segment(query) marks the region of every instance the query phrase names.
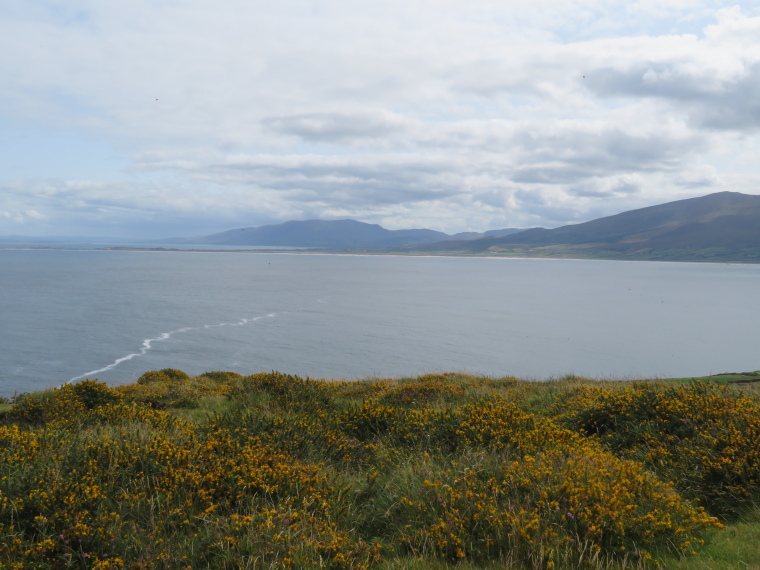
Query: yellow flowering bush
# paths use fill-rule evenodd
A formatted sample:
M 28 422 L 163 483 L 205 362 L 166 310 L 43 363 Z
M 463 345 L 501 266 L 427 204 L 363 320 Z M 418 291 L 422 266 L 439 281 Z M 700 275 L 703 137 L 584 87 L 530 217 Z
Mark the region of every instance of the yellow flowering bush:
M 0 534 L 9 539 L 0 546 L 0 565 L 23 559 L 28 566 L 66 567 L 71 564 L 87 567 L 126 561 L 138 567 L 180 567 L 184 558 L 185 565 L 204 563 L 214 567 L 236 567 L 244 557 L 277 564 L 289 557 L 292 567 L 302 567 L 302 561 L 324 560 L 326 568 L 359 568 L 380 556 L 377 548 L 340 529 L 331 521 L 332 489 L 318 465 L 308 465 L 251 439 L 239 442 L 223 429 L 202 433 L 162 412 L 139 406 L 121 404 L 92 411 L 98 418 L 85 418 L 89 429 L 74 433 L 65 427 L 32 432 L 15 425 L 0 427 L 0 481 Z
M 181 408 L 198 408 L 200 398 L 213 395 L 226 396 L 232 391 L 231 383 L 240 378 L 239 374 L 228 372 L 209 372 L 196 377 L 191 377 L 182 371 L 174 369 L 163 369 L 159 371 L 150 371 L 145 373 L 133 384 L 115 387 L 116 391 L 133 401 L 148 405 L 157 409 L 164 409 L 168 407 Z
M 669 545 L 682 552 L 689 552 L 700 539 L 694 537 L 707 528 L 717 526 L 717 522 L 703 511 L 691 507 L 668 485 L 647 472 L 636 462 L 617 459 L 592 444 L 573 448 L 559 448 L 535 456 L 527 455 L 514 460 L 498 461 L 485 455 L 465 466 L 458 464 L 443 470 L 422 471 L 417 495 L 403 495 L 393 516 L 398 525 L 398 540 L 416 555 L 436 555 L 452 560 L 459 558 L 498 559 L 507 556 L 528 566 L 550 561 L 576 566 L 599 554 L 622 554 L 627 551 L 645 559 L 648 548 L 656 549 Z
M 369 568 L 389 559 L 436 559 L 442 563 L 510 564 L 515 568 L 603 567 L 628 560 L 642 567 L 653 566 L 664 552 L 687 555 L 720 523 L 692 501 L 704 500 L 698 486 L 720 480 L 723 503 L 752 496 L 756 466 L 754 453 L 742 453 L 748 437 L 758 437 L 756 401 L 713 389 L 625 387 L 616 390 L 572 382 L 567 390 L 553 390 L 554 407 L 539 414 L 533 387 L 511 378 L 500 380 L 434 374 L 414 379 L 331 383 L 272 372 L 247 376 L 220 371 L 192 377 L 172 368 L 144 374 L 136 384 L 112 388 L 91 380 L 22 398 L 0 421 L 0 568 Z M 221 406 L 216 413 L 187 413 L 172 406 L 181 398 L 194 399 L 202 410 L 208 397 Z
M 711 512 L 725 516 L 734 514 L 753 498 L 760 498 L 760 427 L 760 407 L 755 399 L 731 392 L 727 388 L 700 384 L 667 388 L 646 384 L 639 384 L 626 391 L 596 390 L 578 390 L 563 405 L 568 411 L 562 416 L 565 424 L 600 440 L 606 448 L 622 456 L 636 459 L 668 480 L 673 481 L 681 492 L 692 499 L 702 502 Z
M 465 392 L 464 386 L 454 384 L 444 375 L 425 375 L 414 380 L 389 389 L 382 395 L 381 399 L 384 403 L 400 405 L 407 405 L 411 404 L 420 405 L 432 404 L 440 402 L 449 402 L 462 397 Z
M 45 424 L 52 421 L 61 421 L 74 420 L 86 412 L 103 405 L 112 404 L 122 400 L 122 395 L 104 384 L 93 380 L 84 380 L 74 384 L 65 384 L 59 388 L 49 390 L 40 394 L 26 396 L 16 403 L 7 416 L 13 421 L 36 425 Z

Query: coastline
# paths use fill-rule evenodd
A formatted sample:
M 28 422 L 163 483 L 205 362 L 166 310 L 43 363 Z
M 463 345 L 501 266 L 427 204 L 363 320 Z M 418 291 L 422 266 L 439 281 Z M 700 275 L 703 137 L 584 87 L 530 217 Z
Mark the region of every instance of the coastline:
M 560 260 L 591 261 L 652 262 L 695 263 L 709 263 L 735 265 L 760 265 L 760 260 L 714 259 L 686 259 L 676 256 L 672 257 L 654 258 L 623 256 L 616 257 L 564 255 L 520 255 L 505 253 L 494 253 L 474 254 L 450 252 L 438 254 L 434 253 L 413 251 L 406 252 L 392 251 L 347 250 L 312 248 L 284 248 L 268 246 L 257 248 L 233 249 L 218 248 L 208 249 L 196 248 L 139 247 L 127 246 L 82 247 L 64 246 L 60 247 L 48 246 L 0 246 L 0 251 L 79 251 L 102 252 L 122 251 L 128 252 L 179 253 L 233 253 L 256 254 L 305 255 L 341 256 L 370 257 L 374 256 L 393 257 L 446 258 L 518 259 L 556 261 Z

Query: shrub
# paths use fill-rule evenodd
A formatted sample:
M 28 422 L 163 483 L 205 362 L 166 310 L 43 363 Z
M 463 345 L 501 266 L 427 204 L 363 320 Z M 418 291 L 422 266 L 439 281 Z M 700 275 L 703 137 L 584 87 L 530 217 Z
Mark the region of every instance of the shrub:
M 594 445 L 580 443 L 572 446 L 559 446 L 542 453 L 503 460 L 487 455 L 471 455 L 471 460 L 463 464 L 454 463 L 443 469 L 424 461 L 418 479 L 405 485 L 406 491 L 391 514 L 392 524 L 399 541 L 414 556 L 434 556 L 454 561 L 466 558 L 481 561 L 511 558 L 522 567 L 578 567 L 601 555 L 636 558 L 644 564 L 657 550 L 673 550 L 677 553 L 689 553 L 702 540 L 698 537 L 708 528 L 719 526 L 714 518 L 684 502 L 671 486 L 648 473 L 636 462 L 618 459 Z
M 159 371 L 148 371 L 143 374 L 137 379 L 137 384 L 142 385 L 148 385 L 152 384 L 169 382 L 170 381 L 169 377 L 165 374 Z
M 200 375 L 200 378 L 207 378 L 216 382 L 223 383 L 231 383 L 244 377 L 241 374 L 233 372 L 227 371 L 210 371 L 204 373 Z
M 67 385 L 63 387 L 64 391 L 69 386 L 75 398 L 79 400 L 88 411 L 102 405 L 106 405 L 116 403 L 122 400 L 123 396 L 113 389 L 109 387 L 104 383 L 94 380 L 86 379 L 75 384 Z
M 122 397 L 117 391 L 98 381 L 88 379 L 75 384 L 66 384 L 61 387 L 19 399 L 12 409 L 8 412 L 8 418 L 12 421 L 34 425 L 42 425 L 52 421 L 63 422 L 76 422 L 86 411 L 121 401 Z
M 653 567 L 664 551 L 689 554 L 719 522 L 683 496 L 700 498 L 700 489 L 718 481 L 725 506 L 752 497 L 756 455 L 749 438 L 758 438 L 756 402 L 715 389 L 614 388 L 554 385 L 546 402 L 557 399 L 551 416 L 527 411 L 517 394 L 533 395 L 539 389 L 458 378 L 448 387 L 442 377 L 429 376 L 401 384 L 393 380 L 335 384 L 276 373 L 239 377 L 215 373 L 189 378 L 157 371 L 143 375 L 143 382 L 111 389 L 92 380 L 20 399 L 0 432 L 0 567 L 59 568 L 67 567 L 198 568 L 367 568 L 387 559 L 422 567 L 458 564 L 534 569 Z M 187 414 L 151 408 L 140 401 L 163 406 L 204 404 L 206 394 L 224 394 L 234 398 L 222 414 Z M 418 388 L 435 392 L 423 405 L 414 405 L 422 393 Z
M 450 383 L 444 376 L 428 375 L 411 382 L 389 389 L 380 399 L 385 403 L 405 406 L 410 404 L 423 405 L 439 402 L 450 402 L 464 395 L 465 391 L 463 387 Z
M 236 383 L 229 395 L 236 397 L 268 395 L 270 403 L 287 410 L 310 409 L 317 409 L 332 406 L 333 400 L 327 383 L 297 376 L 287 375 L 274 371 L 270 373 L 262 373 L 244 377 Z
M 569 411 L 561 417 L 565 425 L 597 438 L 610 450 L 619 455 L 639 460 L 666 480 L 671 480 L 684 495 L 705 505 L 712 513 L 724 516 L 736 515 L 754 499 L 760 498 L 760 414 L 757 400 L 734 394 L 723 387 L 700 384 L 666 388 L 643 384 L 624 391 L 594 390 L 578 390 L 563 404 Z
M 171 381 L 179 382 L 189 380 L 191 377 L 183 371 L 176 369 L 168 368 L 159 370 L 159 373 L 164 375 Z

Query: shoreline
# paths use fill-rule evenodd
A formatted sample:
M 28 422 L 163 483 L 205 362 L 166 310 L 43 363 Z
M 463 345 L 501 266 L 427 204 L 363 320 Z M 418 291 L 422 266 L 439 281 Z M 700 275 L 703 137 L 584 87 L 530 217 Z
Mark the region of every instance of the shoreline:
M 759 265 L 760 261 L 672 259 L 633 259 L 619 258 L 560 256 L 531 256 L 500 254 L 458 254 L 454 253 L 436 254 L 417 252 L 399 252 L 332 250 L 313 248 L 295 249 L 206 249 L 190 248 L 186 249 L 157 247 L 63 247 L 41 246 L 37 247 L 27 246 L 0 246 L 0 251 L 70 251 L 107 252 L 119 251 L 126 252 L 171 253 L 230 253 L 253 254 L 308 255 L 371 257 L 375 256 L 390 257 L 445 258 L 459 258 L 543 260 L 548 261 L 579 261 L 632 262 L 722 264 L 733 265 Z

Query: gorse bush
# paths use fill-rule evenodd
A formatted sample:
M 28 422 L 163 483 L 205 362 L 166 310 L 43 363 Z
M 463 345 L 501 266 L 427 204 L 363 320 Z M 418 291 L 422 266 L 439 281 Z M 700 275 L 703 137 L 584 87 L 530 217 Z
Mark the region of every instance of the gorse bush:
M 301 562 L 332 556 L 333 567 L 358 567 L 375 557 L 373 548 L 339 530 L 329 519 L 331 489 L 318 467 L 305 465 L 288 456 L 251 441 L 243 444 L 232 440 L 223 432 L 197 439 L 189 426 L 172 422 L 171 428 L 137 429 L 132 425 L 116 430 L 94 430 L 73 439 L 63 431 L 36 434 L 21 431 L 15 426 L 0 428 L 3 464 L 18 474 L 23 466 L 23 476 L 6 476 L 0 501 L 2 512 L 0 531 L 9 539 L 0 549 L 6 565 L 65 567 L 72 563 L 76 566 L 119 567 L 125 564 L 146 568 L 200 565 L 213 568 L 234 567 L 247 558 L 302 568 Z
M 118 392 L 136 402 L 144 404 L 157 409 L 176 408 L 197 408 L 199 398 L 214 395 L 227 395 L 232 389 L 231 383 L 242 377 L 238 374 L 215 372 L 207 373 L 197 377 L 191 377 L 182 371 L 174 369 L 164 369 L 157 371 L 150 371 L 143 374 L 135 384 L 116 387 Z
M 242 375 L 234 372 L 224 371 L 210 371 L 204 373 L 200 375 L 200 378 L 207 378 L 213 380 L 217 382 L 226 383 L 230 383 L 238 379 L 242 378 Z
M 8 414 L 9 419 L 16 422 L 35 425 L 43 425 L 49 422 L 70 422 L 75 421 L 88 411 L 104 405 L 114 404 L 122 400 L 122 395 L 104 384 L 93 380 L 84 380 L 74 384 L 66 384 L 59 388 L 49 390 L 40 394 L 26 396 L 18 401 Z
M 77 383 L 65 385 L 62 390 L 71 390 L 74 398 L 80 402 L 86 410 L 91 410 L 100 406 L 117 403 L 123 399 L 122 395 L 118 392 L 108 387 L 104 384 L 93 380 L 84 380 Z
M 710 512 L 723 516 L 733 516 L 760 498 L 760 410 L 756 399 L 738 395 L 723 387 L 695 384 L 689 386 L 664 388 L 642 384 L 628 390 L 615 392 L 582 388 L 570 394 L 561 407 L 571 410 L 562 415 L 565 424 L 599 440 L 606 448 L 619 455 L 638 460 L 665 479 L 673 481 L 681 493 L 707 507 Z
M 252 375 L 241 378 L 234 383 L 235 387 L 231 393 L 233 397 L 243 397 L 244 403 L 251 398 L 255 401 L 260 400 L 262 396 L 266 396 L 271 403 L 284 410 L 292 410 L 304 408 L 312 408 L 317 409 L 321 406 L 330 406 L 332 402 L 332 395 L 328 393 L 325 382 L 272 372 Z
M 452 401 L 463 396 L 466 390 L 461 386 L 454 384 L 444 375 L 425 375 L 412 382 L 408 382 L 388 390 L 382 395 L 381 400 L 386 403 L 400 405 L 406 405 L 410 404 L 421 405 Z
M 92 380 L 24 398 L 4 418 L 0 436 L 0 568 L 370 568 L 390 560 L 503 565 L 511 568 L 654 567 L 665 554 L 690 555 L 720 523 L 697 502 L 722 515 L 737 501 L 750 500 L 756 493 L 758 466 L 752 453 L 741 453 L 760 421 L 755 400 L 715 389 L 650 387 L 588 388 L 579 381 L 552 387 L 553 405 L 536 414 L 535 384 L 441 375 L 398 381 L 326 382 L 273 373 L 246 376 L 218 371 L 195 377 L 165 370 L 143 375 L 139 383 L 113 389 Z M 185 397 L 201 408 L 188 411 L 170 406 Z M 213 413 L 202 412 L 209 402 L 224 406 Z
M 602 553 L 619 555 L 634 551 L 646 561 L 651 556 L 646 549 L 666 542 L 683 552 L 689 552 L 699 542 L 694 536 L 716 522 L 705 513 L 692 508 L 669 486 L 645 471 L 640 464 L 615 458 L 595 446 L 582 445 L 575 448 L 557 447 L 544 453 L 514 457 L 511 461 L 483 455 L 463 465 L 458 462 L 445 469 L 431 467 L 420 474 L 415 492 L 404 494 L 393 514 L 401 543 L 417 556 L 440 556 L 447 559 L 467 558 L 477 560 L 498 559 L 509 556 L 528 565 L 578 565 Z
M 149 384 L 163 382 L 180 382 L 189 380 L 191 377 L 181 370 L 167 368 L 157 371 L 149 371 L 140 376 L 137 381 L 138 384 Z

